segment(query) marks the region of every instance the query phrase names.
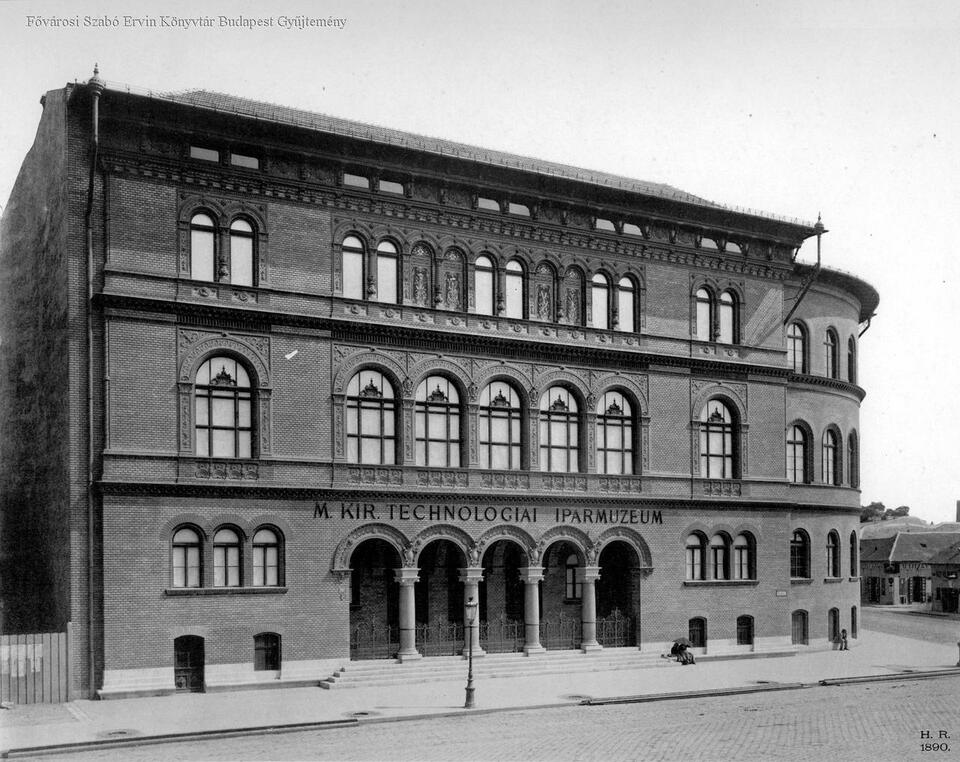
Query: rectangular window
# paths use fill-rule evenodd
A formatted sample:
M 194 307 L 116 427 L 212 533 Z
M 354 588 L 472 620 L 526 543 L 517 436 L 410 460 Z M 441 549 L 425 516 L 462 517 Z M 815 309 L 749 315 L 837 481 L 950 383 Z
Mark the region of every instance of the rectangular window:
M 370 186 L 370 182 L 368 178 L 363 176 L 348 173 L 344 173 L 343 180 L 344 186 L 354 187 L 369 190 Z
M 231 152 L 230 161 L 233 166 L 252 169 L 259 169 L 259 159 L 252 156 L 234 153 Z
M 377 297 L 379 302 L 393 303 L 397 303 L 397 261 L 396 257 L 384 256 L 377 256 Z
M 404 194 L 404 186 L 400 183 L 391 181 L 381 180 L 378 187 L 381 192 L 402 195 Z
M 481 197 L 477 197 L 477 208 L 483 210 L 500 212 L 500 206 L 499 202 L 493 199 Z
M 595 229 L 604 231 L 615 232 L 616 229 L 614 225 L 610 220 L 602 218 L 596 218 Z
M 196 146 L 190 146 L 190 158 L 214 162 L 219 162 L 220 158 L 219 151 L 212 149 Z
M 515 203 L 509 203 L 508 208 L 509 213 L 511 214 L 529 217 L 530 216 L 530 212 L 528 207 L 524 205 Z
M 248 286 L 253 286 L 253 239 L 239 236 L 231 235 L 230 240 L 230 265 L 231 273 L 230 282 L 235 285 Z

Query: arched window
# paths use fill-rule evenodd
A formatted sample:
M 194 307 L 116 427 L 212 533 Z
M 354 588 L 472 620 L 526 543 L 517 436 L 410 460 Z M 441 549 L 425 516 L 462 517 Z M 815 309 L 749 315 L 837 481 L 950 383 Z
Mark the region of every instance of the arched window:
M 710 578 L 716 580 L 725 580 L 729 578 L 727 539 L 724 535 L 717 533 L 710 538 L 709 549 Z
M 851 432 L 848 438 L 848 458 L 847 467 L 850 487 L 859 488 L 859 463 L 858 444 L 857 437 L 855 432 Z
M 223 528 L 216 531 L 213 539 L 214 587 L 236 587 L 241 585 L 240 547 L 241 547 L 239 534 L 231 528 Z
M 730 291 L 722 291 L 719 298 L 718 342 L 728 344 L 737 344 L 739 339 L 738 335 L 737 304 L 735 295 Z
M 737 580 L 751 580 L 756 579 L 755 548 L 755 542 L 749 533 L 740 533 L 735 539 L 733 545 L 733 578 Z
M 524 272 L 522 264 L 516 260 L 512 260 L 507 263 L 505 270 L 505 308 L 504 315 L 509 318 L 521 319 L 525 317 L 524 302 Z
M 364 370 L 354 376 L 347 386 L 347 459 L 349 463 L 378 464 L 394 464 L 396 460 L 395 396 L 393 388 L 382 373 L 374 370 Z
M 551 472 L 576 472 L 580 470 L 579 461 L 579 412 L 575 397 L 564 387 L 551 387 L 541 396 L 539 429 L 540 449 L 540 470 Z
M 231 357 L 217 356 L 206 360 L 197 371 L 195 389 L 195 419 L 196 451 L 197 457 L 234 458 L 252 458 L 252 391 L 249 376 L 241 364 Z
M 522 412 L 519 397 L 511 385 L 502 381 L 496 381 L 487 385 L 482 391 L 478 399 L 479 429 L 478 434 L 480 447 L 479 460 L 480 467 L 490 469 L 516 470 L 521 468 L 521 438 Z
M 253 586 L 277 586 L 281 584 L 280 552 L 280 545 L 277 532 L 268 528 L 261 528 L 254 533 L 253 540 Z
M 610 287 L 607 278 L 603 274 L 597 273 L 592 277 L 592 324 L 594 328 L 603 329 L 608 329 L 610 326 L 609 315 L 609 291 Z
M 459 395 L 454 384 L 443 376 L 430 376 L 419 385 L 416 395 L 415 414 L 415 424 L 416 464 L 421 466 L 444 467 L 460 467 L 460 414 Z
M 482 255 L 477 257 L 475 264 L 475 308 L 477 314 L 490 315 L 495 315 L 495 272 L 493 264 L 489 257 Z
M 841 564 L 840 559 L 840 542 L 838 533 L 832 529 L 828 534 L 826 548 L 826 559 L 827 577 L 836 578 L 840 577 Z
M 397 287 L 398 277 L 398 252 L 396 246 L 391 241 L 383 241 L 378 245 L 376 258 L 377 264 L 377 298 L 379 302 L 395 304 L 398 300 L 398 291 Z
M 802 530 L 796 530 L 792 533 L 790 547 L 790 572 L 791 578 L 806 579 L 810 577 L 809 553 L 809 539 L 806 533 Z
M 831 642 L 839 642 L 840 638 L 840 621 L 839 610 L 836 608 L 831 608 L 828 613 L 828 637 Z
M 734 420 L 730 410 L 722 401 L 715 399 L 709 401 L 703 408 L 700 415 L 700 474 L 701 478 L 725 479 L 736 478 L 738 466 L 735 457 L 735 432 Z
M 840 472 L 838 454 L 838 441 L 836 432 L 832 429 L 827 429 L 824 433 L 822 443 L 822 482 L 825 484 L 840 485 Z
M 825 335 L 824 345 L 825 351 L 825 375 L 829 378 L 839 378 L 838 345 L 838 341 L 836 333 L 833 329 L 828 329 Z
M 349 236 L 344 239 L 341 247 L 342 255 L 342 294 L 346 298 L 359 300 L 364 298 L 365 269 L 364 264 L 365 255 L 363 245 L 359 238 L 353 236 Z
M 281 667 L 281 638 L 279 634 L 273 633 L 260 633 L 254 636 L 254 671 L 278 671 Z
M 689 619 L 688 628 L 688 636 L 692 647 L 705 648 L 707 641 L 707 619 L 700 617 Z
M 618 330 L 625 332 L 634 332 L 636 323 L 635 319 L 636 311 L 636 289 L 633 280 L 628 277 L 624 277 L 619 280 L 617 293 L 618 305 Z
M 737 639 L 737 645 L 752 645 L 754 640 L 754 620 L 752 616 L 746 615 L 741 615 L 736 619 Z
M 204 213 L 197 213 L 192 216 L 190 223 L 191 251 L 191 278 L 195 280 L 214 281 L 214 275 L 216 226 L 212 218 Z
M 198 531 L 189 527 L 182 527 L 175 532 L 172 539 L 172 554 L 173 588 L 195 588 L 200 587 L 202 578 L 201 573 L 201 538 Z
M 855 578 L 860 576 L 859 571 L 859 563 L 858 558 L 859 552 L 859 541 L 857 531 L 852 531 L 849 540 L 849 573 L 850 577 Z
M 580 600 L 582 596 L 582 583 L 578 578 L 579 557 L 576 553 L 572 553 L 567 556 L 565 567 L 565 598 L 568 600 Z
M 851 335 L 848 340 L 847 365 L 847 378 L 850 383 L 857 383 L 857 368 L 856 345 L 856 339 Z
M 807 483 L 809 479 L 806 466 L 807 460 L 807 436 L 805 430 L 800 425 L 792 425 L 788 432 L 786 454 L 787 458 L 786 465 L 787 480 L 793 483 Z
M 713 301 L 712 294 L 706 288 L 701 288 L 696 291 L 696 315 L 695 336 L 698 341 L 711 341 L 713 338 Z
M 705 572 L 706 538 L 698 532 L 694 532 L 689 535 L 686 540 L 685 554 L 686 562 L 686 573 L 685 578 L 688 580 L 703 580 Z
M 601 396 L 597 406 L 596 431 L 597 463 L 597 472 L 603 474 L 630 474 L 634 473 L 633 462 L 633 420 L 631 407 L 629 402 L 622 393 L 615 391 L 608 391 Z
M 217 280 L 227 280 L 234 285 L 249 286 L 254 286 L 254 228 L 246 219 L 238 218 L 231 223 L 230 230 L 230 256 L 229 273 L 223 273 Z
M 794 373 L 807 373 L 807 358 L 806 335 L 805 330 L 801 324 L 793 321 L 788 327 L 787 336 L 787 346 L 788 362 Z

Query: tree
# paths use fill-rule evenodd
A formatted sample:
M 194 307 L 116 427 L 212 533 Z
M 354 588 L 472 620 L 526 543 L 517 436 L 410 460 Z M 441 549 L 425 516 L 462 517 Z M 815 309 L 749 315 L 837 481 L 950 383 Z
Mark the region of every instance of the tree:
M 861 515 L 860 519 L 861 523 L 867 522 L 884 520 L 884 513 L 887 510 L 882 502 L 873 502 L 866 506 L 862 506 Z

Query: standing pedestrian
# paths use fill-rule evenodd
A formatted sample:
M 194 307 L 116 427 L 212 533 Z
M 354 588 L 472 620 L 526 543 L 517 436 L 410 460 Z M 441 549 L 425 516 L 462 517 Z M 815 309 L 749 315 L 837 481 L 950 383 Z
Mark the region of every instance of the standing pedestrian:
M 841 629 L 840 636 L 840 640 L 839 651 L 848 650 L 848 638 L 846 629 Z

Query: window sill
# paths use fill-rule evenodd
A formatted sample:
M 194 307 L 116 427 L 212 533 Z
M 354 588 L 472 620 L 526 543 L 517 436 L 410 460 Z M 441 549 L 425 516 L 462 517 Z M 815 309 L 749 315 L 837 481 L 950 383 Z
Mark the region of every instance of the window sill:
M 760 583 L 755 579 L 750 580 L 684 580 L 682 585 L 690 587 L 733 587 L 756 586 Z
M 860 581 L 860 577 L 858 576 L 850 576 L 847 581 L 854 582 L 858 582 Z
M 843 577 L 828 577 L 823 579 L 824 583 L 839 583 L 843 581 Z
M 166 588 L 163 595 L 171 597 L 182 597 L 216 595 L 256 595 L 285 594 L 289 588 L 283 586 L 269 587 L 211 587 L 189 588 Z
M 812 584 L 813 580 L 812 578 L 791 578 L 791 585 L 807 585 Z

